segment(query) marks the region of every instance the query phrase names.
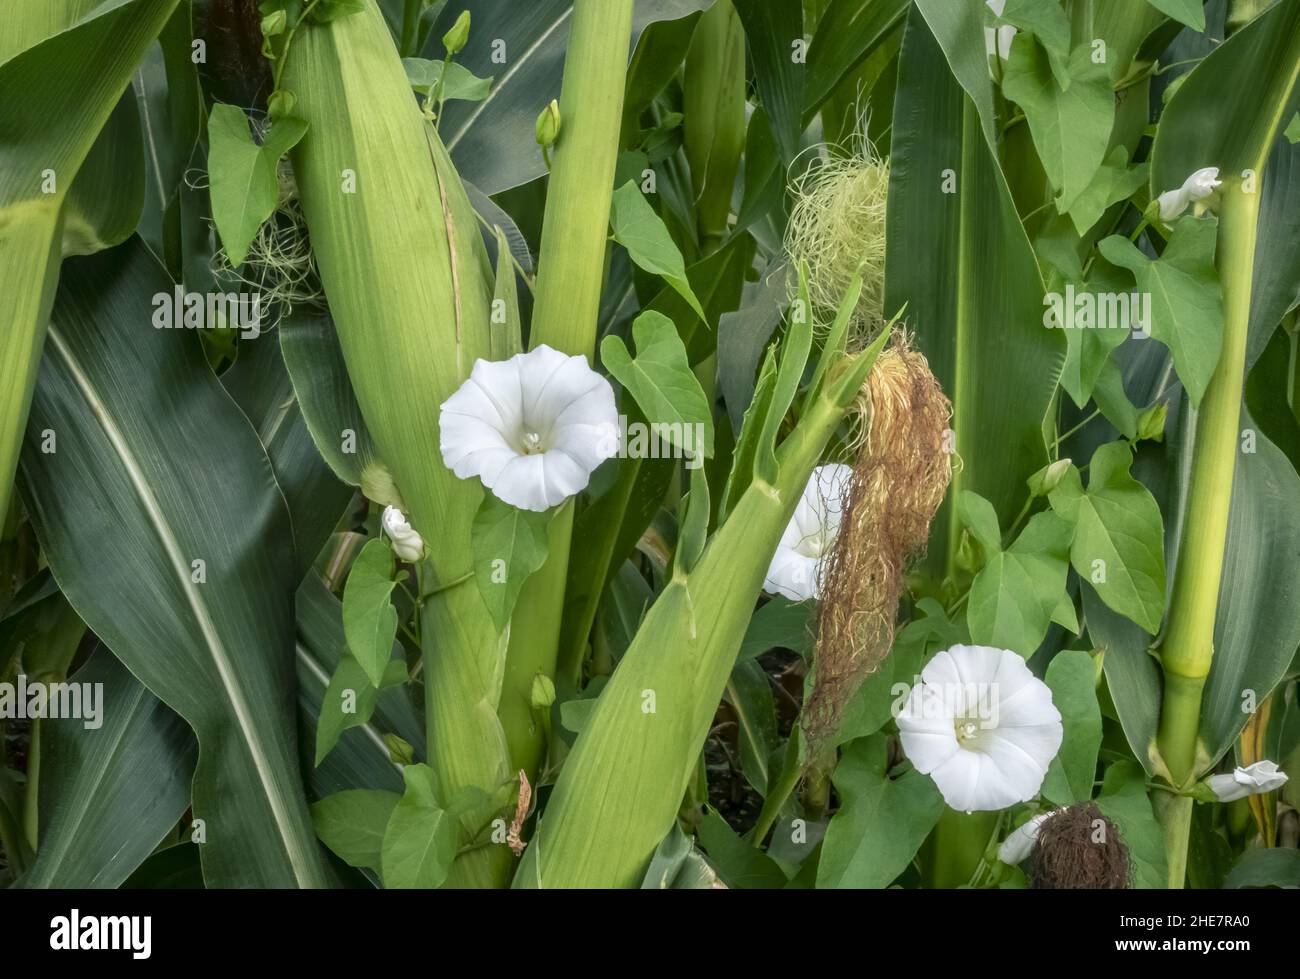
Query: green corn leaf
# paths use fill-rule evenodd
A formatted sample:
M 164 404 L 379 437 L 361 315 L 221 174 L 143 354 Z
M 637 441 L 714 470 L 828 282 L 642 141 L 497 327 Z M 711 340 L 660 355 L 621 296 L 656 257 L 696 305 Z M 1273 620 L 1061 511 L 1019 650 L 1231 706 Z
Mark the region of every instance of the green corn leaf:
M 711 865 L 725 884 L 731 888 L 779 888 L 786 884 L 786 875 L 774 859 L 739 836 L 712 807 L 708 807 L 699 829 L 699 839 Z
M 344 589 L 343 622 L 349 650 L 373 687 L 381 687 L 398 627 L 398 615 L 391 596 L 398 583 L 394 578 L 394 556 L 388 541 L 376 539 L 367 542 L 353 563 Z
M 687 301 L 700 320 L 707 322 L 707 317 L 687 278 L 685 264 L 664 223 L 645 199 L 634 182 L 629 181 L 614 192 L 612 203 L 611 221 L 614 239 L 624 246 L 633 262 L 646 271 L 660 276 Z
M 366 424 L 348 376 L 337 332 L 330 315 L 296 311 L 280 321 L 278 328 L 282 353 L 304 421 L 319 453 L 339 479 L 351 486 L 359 486 L 368 498 L 378 503 L 406 509 L 388 468 L 379 457 L 375 441 Z
M 673 575 L 688 575 L 694 567 L 705 547 L 710 514 L 710 506 L 708 480 L 704 467 L 698 466 L 690 470 L 690 489 L 682 502 L 683 507 L 673 565 Z
M 511 259 L 512 253 L 506 233 L 499 225 L 494 227 L 494 236 L 496 240 L 496 273 L 492 304 L 491 327 L 491 345 L 492 361 L 506 360 L 522 351 L 522 327 L 517 290 L 515 268 Z
M 741 771 L 754 789 L 762 795 L 766 795 L 773 773 L 769 771 L 771 758 L 779 743 L 775 704 L 769 679 L 763 668 L 754 660 L 739 659 L 727 683 L 725 696 L 736 714 Z
M 201 851 L 205 878 L 214 886 L 327 886 L 332 879 L 310 827 L 297 748 L 296 718 L 284 691 L 292 689 L 294 555 L 287 508 L 256 433 L 206 364 L 194 336 L 146 328 L 154 295 L 170 293 L 172 282 L 156 261 L 135 238 L 115 249 L 65 263 L 22 464 L 23 495 L 53 572 L 79 615 L 136 677 L 194 728 L 201 748 L 193 785 L 193 812 L 208 834 Z M 58 432 L 58 451 L 43 451 L 41 432 Z M 105 553 L 115 554 L 117 574 L 102 574 Z M 100 499 L 102 506 L 86 508 L 87 498 Z
M 636 399 L 651 426 L 663 426 L 661 435 L 688 453 L 702 452 L 705 457 L 712 457 L 714 449 L 714 427 L 707 399 L 697 377 L 690 368 L 685 348 L 672 321 L 657 312 L 647 312 L 640 315 L 632 325 L 637 354 L 632 358 L 623 339 L 609 335 L 601 343 L 601 359 L 605 367 Z M 696 431 L 703 432 L 703 446 L 699 445 L 695 436 Z
M 675 823 L 657 849 L 641 884 L 641 889 L 710 889 L 718 886 L 718 877 L 705 858 L 695 846 L 691 838 L 684 833 L 679 824 Z
M 777 466 L 775 450 L 778 432 L 798 392 L 811 348 L 813 329 L 811 305 L 808 298 L 807 265 L 800 263 L 798 294 L 791 306 L 786 338 L 780 346 L 780 357 L 772 392 L 772 400 L 763 419 L 754 452 L 753 470 L 755 478 L 770 483 L 776 480 Z
M 102 646 L 72 678 L 73 684 L 103 684 L 101 726 L 89 728 L 82 718 L 45 719 L 40 722 L 41 775 L 39 848 L 34 863 L 18 886 L 29 888 L 117 888 L 143 862 L 181 818 L 190 804 L 190 786 L 197 755 L 197 744 L 187 724 L 149 691 Z
M 110 119 L 140 59 L 177 7 L 177 0 L 110 0 L 93 8 L 80 0 L 51 0 L 38 4 L 8 6 L 5 30 L 0 36 L 0 130 L 6 134 L 0 145 L 0 323 L 6 324 L 0 332 L 0 512 L 8 512 L 10 491 L 58 277 L 65 221 L 63 204 L 100 131 Z
M 948 498 L 933 522 L 927 569 L 940 577 L 949 573 L 961 537 L 953 511 L 963 489 L 973 490 L 990 501 L 1004 525 L 1014 519 L 1023 500 L 1025 478 L 1048 461 L 1042 426 L 1055 393 L 1065 347 L 1059 332 L 1042 327 L 1044 290 L 1035 258 L 997 158 L 992 94 L 981 4 L 953 4 L 943 0 L 917 0 L 910 11 L 899 60 L 897 97 L 891 141 L 891 182 L 887 228 L 886 311 L 892 315 L 906 302 L 909 327 L 953 407 L 954 454 L 962 463 L 954 472 Z
M 767 349 L 759 374 L 753 397 L 745 411 L 739 435 L 732 456 L 732 467 L 727 479 L 719 512 L 719 520 L 725 519 L 750 483 L 754 475 L 759 443 L 766 417 L 770 410 L 775 391 L 777 371 L 776 362 L 776 344 Z

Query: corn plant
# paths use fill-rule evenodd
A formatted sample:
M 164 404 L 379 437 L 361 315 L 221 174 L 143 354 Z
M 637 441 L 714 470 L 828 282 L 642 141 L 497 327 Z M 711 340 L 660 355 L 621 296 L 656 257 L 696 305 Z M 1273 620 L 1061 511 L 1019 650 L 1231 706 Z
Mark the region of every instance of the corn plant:
M 14 888 L 156 886 L 339 888 L 1204 888 L 1296 885 L 1300 828 L 1297 653 L 1300 648 L 1300 226 L 1300 0 L 531 0 L 215 0 L 10 0 L 0 51 L 0 878 Z

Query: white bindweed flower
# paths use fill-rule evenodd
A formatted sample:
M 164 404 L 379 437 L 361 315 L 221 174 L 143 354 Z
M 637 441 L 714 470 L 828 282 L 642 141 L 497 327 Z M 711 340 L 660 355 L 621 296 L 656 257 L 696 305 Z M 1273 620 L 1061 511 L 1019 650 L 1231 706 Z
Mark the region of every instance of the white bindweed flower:
M 540 512 L 557 505 L 587 487 L 592 472 L 606 459 L 618 454 L 619 424 L 613 389 L 608 381 L 590 368 L 585 356 L 568 356 L 542 344 L 530 351 L 500 362 L 476 361 L 470 376 L 440 408 L 440 442 L 444 463 L 463 479 L 476 476 L 501 500 L 517 508 Z
M 1161 193 L 1158 198 L 1161 220 L 1170 223 L 1182 214 L 1190 204 L 1204 199 L 1214 192 L 1222 183 L 1218 178 L 1220 170 L 1216 167 L 1206 167 L 1193 172 L 1186 180 L 1180 188 Z
M 999 810 L 1035 797 L 1063 740 L 1062 717 L 1052 701 L 1051 690 L 1029 670 L 1023 658 L 1013 651 L 981 646 L 958 645 L 936 654 L 926 666 L 897 719 L 903 748 L 918 771 L 931 776 L 949 806 L 963 812 Z
M 1229 802 L 1278 789 L 1288 781 L 1288 775 L 1279 769 L 1275 761 L 1263 760 L 1244 767 L 1237 767 L 1232 773 L 1215 775 L 1205 780 L 1209 787 L 1220 802 Z
M 1019 864 L 1029 857 L 1037 841 L 1042 824 L 1049 818 L 1063 810 L 1052 810 L 1035 815 L 1026 822 L 1012 831 L 1001 844 L 998 851 L 998 859 L 1003 863 L 1010 865 Z
M 403 561 L 412 562 L 420 560 L 424 553 L 424 543 L 419 533 L 414 530 L 400 509 L 391 505 L 385 507 L 381 519 L 381 527 L 391 540 L 394 553 Z
M 828 464 L 815 468 L 791 519 L 781 538 L 768 570 L 764 583 L 764 590 L 778 594 L 797 602 L 820 597 L 820 573 L 823 561 L 832 550 L 838 531 L 848 487 L 852 476 L 852 468 L 843 464 Z
M 995 28 L 985 28 L 986 50 L 990 56 L 996 53 L 1003 61 L 1009 58 L 1012 41 L 1017 31 L 1014 26 L 1005 25 Z M 986 0 L 986 4 L 997 17 L 1001 16 L 1005 7 L 1005 0 Z

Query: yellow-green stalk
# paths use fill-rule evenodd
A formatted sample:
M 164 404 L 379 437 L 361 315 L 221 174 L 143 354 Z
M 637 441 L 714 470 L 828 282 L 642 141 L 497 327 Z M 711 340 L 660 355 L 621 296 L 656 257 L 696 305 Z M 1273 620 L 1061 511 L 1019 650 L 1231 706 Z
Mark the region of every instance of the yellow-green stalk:
M 0 171 L 0 515 L 7 513 L 20 442 L 25 426 L 63 252 L 64 203 L 80 167 L 129 82 L 133 70 L 176 6 L 177 0 L 130 0 L 86 18 L 99 5 L 97 0 L 44 0 L 6 6 L 4 30 L 0 32 Z
M 559 105 L 559 126 L 551 157 L 552 161 L 540 247 L 530 341 L 593 360 L 627 66 L 627 51 L 631 37 L 632 0 L 575 0 Z M 501 712 L 515 766 L 534 773 L 543 735 L 530 704 L 530 692 L 537 673 L 554 678 L 573 521 L 573 503 L 568 503 L 555 515 L 549 529 L 549 551 L 546 563 L 525 583 L 514 612 Z
M 1274 6 L 1270 14 L 1283 45 L 1263 66 L 1243 57 L 1226 63 L 1244 85 L 1246 73 L 1256 73 L 1249 83 L 1259 85 L 1258 113 L 1225 153 L 1217 257 L 1224 302 L 1223 346 L 1220 358 L 1195 418 L 1195 438 L 1181 546 L 1178 554 L 1165 634 L 1160 653 L 1165 683 L 1156 745 L 1166 774 L 1174 788 L 1187 789 L 1210 763 L 1198 738 L 1203 692 L 1212 664 L 1214 635 L 1235 472 L 1248 339 L 1257 230 L 1267 157 L 1287 120 L 1300 79 L 1300 2 Z M 1156 799 L 1165 828 L 1170 887 L 1184 886 L 1193 801 L 1190 797 L 1160 798 Z M 1208 88 L 1222 84 L 1222 76 L 1193 73 L 1167 110 L 1167 116 L 1187 100 L 1203 98 Z M 1187 137 L 1180 129 L 1165 136 L 1163 123 L 1155 146 L 1156 165 L 1163 150 L 1162 138 L 1172 143 Z M 1197 101 L 1190 104 L 1199 110 L 1178 117 L 1184 131 L 1203 124 Z M 1225 59 L 1256 24 L 1234 38 L 1215 54 Z
M 1194 781 L 1204 759 L 1198 759 L 1198 731 L 1203 692 L 1213 657 L 1213 640 L 1238 448 L 1238 435 L 1243 389 L 1259 194 L 1242 192 L 1240 177 L 1228 177 L 1223 188 L 1219 245 L 1225 316 L 1222 355 L 1196 417 L 1195 446 L 1182 543 L 1178 553 L 1166 637 L 1160 651 L 1165 681 L 1158 736 L 1159 753 L 1175 787 L 1185 787 Z M 1183 887 L 1192 802 L 1189 796 L 1164 801 L 1170 887 Z
M 310 126 L 291 156 L 304 217 L 357 399 L 382 458 L 392 473 L 413 526 L 423 536 L 431 556 L 421 567 L 422 616 L 428 758 L 447 804 L 465 787 L 477 787 L 495 798 L 464 816 L 465 829 L 477 832 L 501 806 L 501 790 L 511 778 L 505 739 L 497 714 L 505 659 L 504 644 L 472 579 L 471 523 L 483 492 L 479 482 L 459 480 L 442 462 L 438 429 L 439 407 L 467 377 L 475 359 L 490 357 L 489 313 L 493 275 L 464 190 L 436 133 L 418 110 L 395 46 L 377 6 L 369 3 L 363 11 L 322 25 L 303 24 L 289 51 L 281 85 L 296 96 L 295 110 Z M 505 846 L 483 846 L 459 857 L 447 882 L 453 886 L 500 886 L 508 878 L 512 857 Z

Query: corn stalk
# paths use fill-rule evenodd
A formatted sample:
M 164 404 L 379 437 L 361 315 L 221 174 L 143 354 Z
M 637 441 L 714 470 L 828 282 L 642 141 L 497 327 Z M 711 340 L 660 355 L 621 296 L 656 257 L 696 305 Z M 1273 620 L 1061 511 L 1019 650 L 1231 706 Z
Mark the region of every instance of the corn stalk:
M 1258 219 L 1269 150 L 1293 112 L 1300 67 L 1300 3 L 1275 7 L 1270 24 L 1284 41 L 1272 65 L 1228 61 L 1229 45 L 1220 51 L 1229 69 L 1252 73 L 1259 88 L 1258 114 L 1248 118 L 1249 126 L 1226 151 L 1231 158 L 1222 189 L 1217 258 L 1224 299 L 1223 347 L 1220 359 L 1195 418 L 1195 438 L 1184 526 L 1160 657 L 1165 677 L 1157 746 L 1169 780 L 1175 788 L 1187 788 L 1210 763 L 1198 738 L 1203 694 L 1213 662 L 1213 643 L 1236 464 L 1247 352 Z M 1189 796 L 1161 800 L 1171 888 L 1184 885 L 1193 802 Z M 1185 128 L 1201 125 L 1199 114 L 1189 112 Z M 1212 76 L 1212 85 L 1222 84 L 1222 77 Z
M 544 216 L 530 344 L 546 344 L 565 353 L 593 358 L 601 292 L 633 10 L 632 0 L 576 0 L 564 69 L 560 107 L 561 126 L 555 147 Z M 542 731 L 535 721 L 529 695 L 535 675 L 555 676 L 574 511 L 570 502 L 555 515 L 549 529 L 549 551 L 546 563 L 525 583 L 513 615 L 501 712 L 514 766 L 533 773 L 541 749 Z
M 446 801 L 472 786 L 496 797 L 462 817 L 467 832 L 478 832 L 500 806 L 500 791 L 510 778 L 505 736 L 497 716 L 506 648 L 472 579 L 471 523 L 483 491 L 477 481 L 461 481 L 443 464 L 439 451 L 438 406 L 460 386 L 476 358 L 490 358 L 489 322 L 492 275 L 471 207 L 440 139 L 418 110 L 392 38 L 376 5 L 359 13 L 300 30 L 284 68 L 282 86 L 297 97 L 294 112 L 310 124 L 292 159 L 303 211 L 358 403 L 416 530 L 423 536 L 431 556 L 421 567 L 421 630 L 424 660 L 428 758 Z M 512 857 L 503 845 L 471 849 L 457 860 L 447 883 L 452 886 L 500 886 L 507 880 Z

